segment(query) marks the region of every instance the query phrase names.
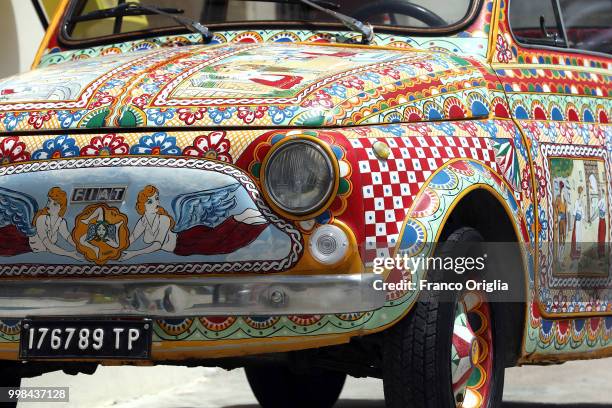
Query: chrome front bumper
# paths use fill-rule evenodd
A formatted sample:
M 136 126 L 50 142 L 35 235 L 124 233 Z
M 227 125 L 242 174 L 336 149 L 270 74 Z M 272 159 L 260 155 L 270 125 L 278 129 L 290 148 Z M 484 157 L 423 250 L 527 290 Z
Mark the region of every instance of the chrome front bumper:
M 122 316 L 175 317 L 227 315 L 245 316 L 262 315 L 327 314 L 362 312 L 378 309 L 384 305 L 385 293 L 374 289 L 374 282 L 381 279 L 381 275 L 368 274 L 348 275 L 266 276 L 223 278 L 199 278 L 140 280 L 45 280 L 0 281 L 0 318 L 20 318 L 40 316 Z

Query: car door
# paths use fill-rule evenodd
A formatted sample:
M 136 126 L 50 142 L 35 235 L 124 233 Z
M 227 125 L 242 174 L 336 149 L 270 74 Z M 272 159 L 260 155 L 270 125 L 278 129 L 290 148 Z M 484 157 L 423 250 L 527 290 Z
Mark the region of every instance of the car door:
M 537 243 L 537 262 L 534 279 L 537 302 L 542 315 L 550 317 L 609 314 L 612 284 L 610 272 L 610 170 L 610 126 L 612 87 L 611 81 L 612 5 L 611 0 L 511 0 L 501 18 L 493 55 L 493 65 L 508 97 L 511 113 L 521 129 L 528 145 L 532 164 L 532 175 L 525 171 L 523 185 L 534 184 L 535 205 L 532 214 L 538 226 L 534 239 Z

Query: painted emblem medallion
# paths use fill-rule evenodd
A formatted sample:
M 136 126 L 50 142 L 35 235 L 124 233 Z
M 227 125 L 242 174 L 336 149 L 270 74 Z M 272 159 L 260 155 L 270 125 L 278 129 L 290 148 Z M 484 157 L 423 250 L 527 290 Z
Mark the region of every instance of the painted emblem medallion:
M 76 218 L 75 226 L 72 235 L 74 241 L 78 252 L 82 254 L 86 259 L 99 265 L 103 265 L 112 260 L 117 260 L 121 257 L 122 253 L 129 245 L 128 217 L 124 214 L 120 212 L 118 208 L 109 206 L 105 204 L 93 204 L 85 208 Z

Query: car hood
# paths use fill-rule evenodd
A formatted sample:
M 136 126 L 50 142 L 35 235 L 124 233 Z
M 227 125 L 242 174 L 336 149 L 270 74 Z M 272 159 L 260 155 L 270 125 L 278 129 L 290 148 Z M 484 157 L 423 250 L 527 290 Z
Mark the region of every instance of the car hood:
M 371 47 L 303 44 L 227 44 L 212 46 L 201 45 L 96 57 L 38 69 L 0 81 L 0 132 L 120 127 L 136 128 L 141 127 L 173 128 L 196 127 L 274 127 L 331 126 L 453 119 L 487 116 L 490 110 L 487 82 L 490 71 L 482 62 L 441 52 L 413 50 L 394 50 Z

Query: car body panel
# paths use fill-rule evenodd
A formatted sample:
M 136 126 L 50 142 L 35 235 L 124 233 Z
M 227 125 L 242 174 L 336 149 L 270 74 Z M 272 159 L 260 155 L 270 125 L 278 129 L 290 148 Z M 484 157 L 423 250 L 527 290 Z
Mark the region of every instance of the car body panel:
M 525 351 L 527 355 L 542 353 L 553 359 L 560 349 L 568 353 L 609 347 L 612 317 L 588 317 L 595 315 L 611 315 L 612 277 L 605 263 L 605 243 L 610 241 L 610 162 L 612 130 L 609 120 L 612 110 L 612 62 L 609 57 L 536 46 L 530 47 L 519 44 L 512 34 L 508 20 L 509 4 L 503 1 L 491 64 L 502 82 L 512 114 L 525 138 L 533 168 L 534 192 L 538 203 L 533 210 L 537 217 L 537 244 L 533 249 L 538 265 L 533 278 L 532 301 L 529 310 Z M 581 212 L 588 221 L 576 227 L 576 212 Z M 573 170 L 569 173 L 559 167 L 570 163 Z M 583 265 L 588 258 L 601 265 Z M 559 253 L 559 242 L 563 242 L 564 255 Z M 528 183 L 528 174 L 523 174 L 523 184 Z M 569 262 L 570 257 L 582 267 Z M 575 230 L 581 230 L 582 234 L 576 237 Z M 578 189 L 585 190 L 580 199 Z M 584 246 L 582 255 L 579 246 Z
M 175 35 L 70 50 L 58 41 L 59 19 L 52 25 L 35 64 L 42 68 L 21 78 L 41 78 L 45 71 L 81 70 L 108 62 L 82 84 L 98 82 L 79 106 L 54 106 L 58 100 L 11 107 L 6 91 L 0 128 L 6 133 L 0 148 L 5 169 L 21 168 L 32 173 L 39 166 L 51 166 L 109 154 L 129 161 L 140 156 L 161 156 L 236 167 L 261 191 L 260 171 L 266 156 L 275 144 L 294 137 L 313 137 L 330 145 L 338 160 L 342 178 L 336 199 L 324 213 L 312 220 L 285 221 L 300 232 L 305 248 L 314 229 L 329 224 L 341 226 L 354 235 L 356 256 L 347 263 L 371 266 L 373 259 L 404 251 L 414 255 L 429 255 L 454 207 L 472 190 L 484 190 L 501 203 L 514 227 L 517 241 L 525 244 L 524 261 L 527 298 L 521 362 L 556 361 L 612 354 L 612 307 L 608 281 L 598 281 L 586 291 L 576 291 L 576 281 L 562 286 L 537 271 L 547 253 L 546 243 L 554 239 L 551 229 L 554 198 L 546 170 L 549 156 L 582 154 L 599 159 L 608 178 L 611 131 L 610 59 L 604 56 L 524 48 L 515 43 L 507 26 L 508 1 L 485 0 L 481 14 L 466 30 L 444 37 L 421 38 L 400 33 L 378 33 L 375 43 L 386 48 L 331 45 L 335 33 L 297 29 L 228 30 L 216 33 L 212 46 L 198 45 L 195 35 Z M 347 342 L 351 337 L 383 331 L 408 314 L 419 293 L 389 292 L 383 309 L 341 314 L 275 316 L 205 316 L 155 320 L 153 360 L 230 356 L 300 349 Z M 312 51 L 344 58 L 340 78 L 329 79 L 320 71 L 313 76 L 314 91 L 300 101 L 273 101 L 261 111 L 255 105 L 263 100 L 178 101 L 167 98 L 190 76 L 189 69 L 214 56 L 226 61 L 243 52 L 264 53 L 287 66 L 296 55 L 301 64 Z M 20 320 L 6 319 L 0 322 L 0 348 L 7 358 L 16 358 Z M 304 250 L 297 263 L 283 273 L 328 273 L 346 270 L 345 264 L 331 270 L 321 267 Z M 384 143 L 390 152 L 387 158 L 376 157 L 374 143 Z M 364 61 L 369 56 L 384 55 L 392 69 L 384 71 L 384 62 Z M 52 183 L 32 194 L 39 203 Z M 249 73 L 274 67 L 265 59 Z M 161 99 L 154 96 L 183 75 Z M 386 278 L 397 282 L 403 277 L 393 270 Z M 133 199 L 126 207 L 136 222 Z M 159 73 L 159 83 L 148 83 L 156 69 Z M 289 115 L 279 113 L 286 105 L 296 110 Z M 208 99 L 213 87 L 208 83 L 203 89 Z M 281 97 L 264 93 L 260 99 Z M 266 77 L 256 87 L 271 83 Z M 234 106 L 244 102 L 242 113 Z M 266 129 L 245 129 L 252 125 Z
M 489 83 L 496 79 L 481 61 L 433 51 L 399 51 L 384 49 L 306 44 L 224 44 L 213 46 L 197 45 L 91 58 L 50 66 L 4 80 L 0 84 L 0 109 L 5 119 L 0 124 L 1 130 L 32 130 L 49 131 L 79 128 L 128 127 L 220 127 L 337 126 L 486 117 L 495 109 L 489 102 L 496 103 L 488 94 Z
M 343 222 L 350 226 L 356 236 L 357 242 L 362 243 L 361 258 L 371 262 L 373 257 L 389 255 L 400 248 L 414 254 L 425 253 L 432 248 L 425 244 L 438 234 L 444 223 L 444 215 L 465 192 L 476 186 L 490 189 L 505 201 L 512 203 L 508 208 L 522 231 L 527 231 L 526 219 L 523 214 L 529 202 L 521 194 L 516 174 L 527 158 L 507 148 L 522 143 L 520 137 L 511 120 L 505 120 L 384 125 L 326 130 L 293 130 L 257 131 L 261 136 L 253 139 L 246 149 L 229 150 L 236 156 L 233 160 L 239 168 L 248 169 L 257 184 L 261 161 L 274 143 L 304 134 L 325 140 L 332 145 L 341 146 L 350 165 L 350 173 L 343 173 L 350 182 L 350 194 L 340 199 L 314 223 Z M 231 342 L 245 337 L 264 338 L 272 343 L 282 337 L 295 337 L 298 342 L 295 347 L 300 348 L 301 341 L 309 342 L 305 337 L 327 335 L 346 340 L 348 336 L 379 331 L 391 324 L 406 313 L 416 298 L 416 292 L 406 293 L 390 293 L 384 308 L 375 311 L 336 315 L 237 317 L 211 317 L 159 320 L 156 327 L 156 342 L 169 341 L 177 337 L 187 342 Z M 391 156 L 385 164 L 373 156 L 372 143 L 382 141 L 391 146 Z M 384 188 L 383 179 L 398 177 L 398 181 L 384 200 L 380 198 Z M 303 222 L 298 224 L 307 240 L 313 224 Z M 82 134 L 75 143 L 91 143 Z M 384 221 L 385 234 L 379 231 L 381 216 Z M 137 143 L 138 138 L 133 138 L 131 143 Z M 395 274 L 388 279 L 398 279 Z M 46 139 L 40 138 L 39 145 Z M 447 181 L 441 182 L 443 175 Z
M 123 277 L 172 274 L 186 275 L 208 275 L 217 273 L 270 273 L 284 271 L 294 266 L 302 255 L 303 247 L 302 236 L 298 229 L 284 222 L 270 210 L 257 192 L 257 188 L 246 174 L 231 166 L 197 159 L 183 160 L 134 157 L 131 161 L 74 159 L 63 160 L 55 166 L 40 166 L 34 171 L 26 172 L 27 164 L 3 167 L 3 175 L 12 174 L 0 189 L 0 212 L 4 215 L 0 233 L 1 276 L 13 278 L 23 276 L 87 277 L 119 275 Z M 48 198 L 61 200 L 63 206 L 59 211 L 59 232 L 68 231 L 71 235 L 58 238 L 47 202 Z M 146 249 L 161 235 L 162 246 L 153 252 Z M 45 238 L 54 236 L 52 245 L 43 244 Z M 112 182 L 108 176 L 109 168 L 113 173 Z M 182 183 L 173 183 L 178 177 Z

